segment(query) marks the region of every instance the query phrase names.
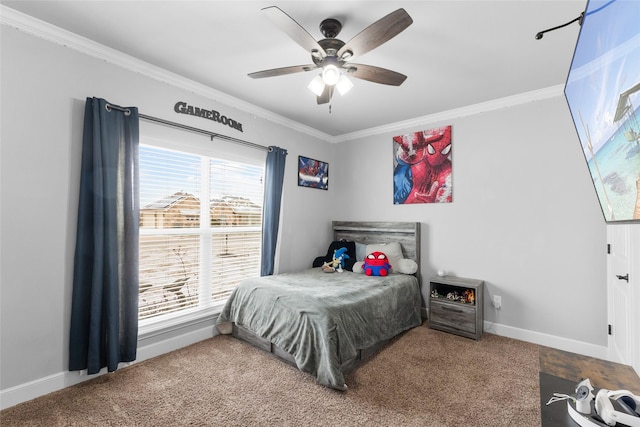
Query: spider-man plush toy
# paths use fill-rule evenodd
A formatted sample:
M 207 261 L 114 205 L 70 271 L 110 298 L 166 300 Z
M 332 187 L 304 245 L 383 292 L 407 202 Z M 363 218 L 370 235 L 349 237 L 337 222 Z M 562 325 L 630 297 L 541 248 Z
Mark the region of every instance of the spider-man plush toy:
M 382 252 L 376 252 L 369 253 L 364 260 L 363 270 L 367 276 L 387 276 L 392 266 L 389 263 L 387 256 Z

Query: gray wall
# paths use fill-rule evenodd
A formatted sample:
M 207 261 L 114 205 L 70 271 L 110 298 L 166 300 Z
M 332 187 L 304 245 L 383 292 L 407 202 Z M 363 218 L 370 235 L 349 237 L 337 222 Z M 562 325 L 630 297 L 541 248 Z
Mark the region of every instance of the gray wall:
M 288 270 L 302 266 L 309 266 L 316 255 L 326 252 L 328 229 L 312 226 L 318 223 L 327 224 L 332 213 L 325 209 L 329 201 L 328 192 L 297 187 L 296 177 L 297 158 L 299 154 L 330 161 L 331 144 L 223 105 L 218 102 L 120 68 L 61 46 L 52 44 L 2 25 L 1 122 L 1 206 L 0 337 L 0 389 L 5 389 L 59 374 L 67 370 L 69 322 L 83 120 L 85 98 L 89 96 L 103 97 L 116 104 L 137 106 L 142 113 L 237 137 L 264 145 L 278 145 L 288 150 L 284 200 L 283 251 L 280 269 Z M 173 105 L 180 100 L 221 111 L 245 125 L 243 134 L 204 119 L 173 113 Z M 203 136 L 202 144 L 218 144 Z
M 487 308 L 487 320 L 495 323 L 495 332 L 527 331 L 600 348 L 606 344 L 605 241 L 605 225 L 599 212 L 567 110 L 561 97 L 452 120 L 454 139 L 454 203 L 443 205 L 392 206 L 392 135 L 434 126 L 429 122 L 420 127 L 332 144 L 220 103 L 214 95 L 197 95 L 198 91 L 173 86 L 2 25 L 1 233 L 0 310 L 0 389 L 4 391 L 61 375 L 66 371 L 72 271 L 84 99 L 88 96 L 103 97 L 117 104 L 138 106 L 141 112 L 228 134 L 232 131 L 193 117 L 177 117 L 171 108 L 178 99 L 223 111 L 244 124 L 245 133 L 237 136 L 265 145 L 275 144 L 288 149 L 279 271 L 289 271 L 307 267 L 315 256 L 326 252 L 332 219 L 421 221 L 424 279 L 440 268 L 462 276 L 486 279 L 489 293 L 503 295 L 503 308 L 499 313 Z M 330 191 L 296 187 L 296 162 L 299 154 L 330 162 Z M 587 323 L 580 328 L 575 324 L 578 317 Z
M 406 129 L 338 144 L 334 180 L 340 184 L 333 203 L 336 217 L 347 220 L 395 220 L 418 221 L 422 222 L 422 272 L 425 279 L 442 269 L 459 276 L 486 280 L 485 319 L 498 324 L 493 330 L 504 334 L 537 341 L 545 341 L 545 334 L 596 345 L 579 347 L 584 351 L 600 352 L 597 346 L 606 346 L 606 228 L 564 98 L 560 95 L 552 98 L 436 123 L 427 123 Z M 453 203 L 447 204 L 393 205 L 392 161 L 393 157 L 392 136 L 452 124 L 453 144 Z M 488 300 L 495 294 L 502 296 L 502 309 L 495 310 Z

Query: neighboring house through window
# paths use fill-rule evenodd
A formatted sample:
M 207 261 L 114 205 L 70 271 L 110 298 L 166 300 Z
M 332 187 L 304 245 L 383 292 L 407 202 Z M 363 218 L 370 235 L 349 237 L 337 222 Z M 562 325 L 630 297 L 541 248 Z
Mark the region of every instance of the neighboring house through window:
M 243 278 L 260 276 L 260 256 L 264 166 L 255 160 L 246 163 L 202 154 L 150 145 L 141 137 L 140 154 L 140 265 L 139 318 L 142 326 L 182 314 L 220 306 Z

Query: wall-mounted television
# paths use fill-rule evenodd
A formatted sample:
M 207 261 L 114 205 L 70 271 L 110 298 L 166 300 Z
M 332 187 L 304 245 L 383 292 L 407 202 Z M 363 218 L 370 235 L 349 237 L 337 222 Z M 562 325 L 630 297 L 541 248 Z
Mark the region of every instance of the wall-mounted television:
M 606 223 L 631 222 L 640 222 L 640 0 L 589 0 L 584 13 L 574 54 L 564 92 Z

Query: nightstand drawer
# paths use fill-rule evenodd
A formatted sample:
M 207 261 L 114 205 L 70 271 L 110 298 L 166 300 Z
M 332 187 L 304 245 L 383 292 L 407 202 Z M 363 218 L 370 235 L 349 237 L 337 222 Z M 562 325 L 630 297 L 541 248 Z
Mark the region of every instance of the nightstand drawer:
M 476 310 L 474 306 L 466 306 L 462 304 L 442 302 L 440 301 L 431 301 L 430 324 L 434 326 L 439 325 L 452 328 L 473 334 L 476 334 Z

